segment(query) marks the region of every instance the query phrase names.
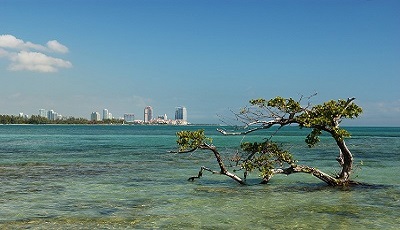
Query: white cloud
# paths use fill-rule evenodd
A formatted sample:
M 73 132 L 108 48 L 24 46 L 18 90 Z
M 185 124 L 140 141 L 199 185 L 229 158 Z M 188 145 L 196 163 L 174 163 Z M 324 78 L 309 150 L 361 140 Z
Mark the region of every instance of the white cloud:
M 15 37 L 11 35 L 0 35 L 0 47 L 7 48 L 21 49 L 23 46 L 24 42 L 22 40 L 18 39 Z
M 44 46 L 30 42 L 24 42 L 23 40 L 19 39 L 12 35 L 0 35 L 0 47 L 18 50 L 28 50 L 32 49 L 42 51 L 47 51 L 45 50 L 49 49 Z
M 68 68 L 72 67 L 71 62 L 45 54 L 46 53 L 66 53 L 69 51 L 67 47 L 55 40 L 51 40 L 47 42 L 46 46 L 41 45 L 30 42 L 26 42 L 21 39 L 19 39 L 12 35 L 0 35 L 0 58 L 4 57 L 10 61 L 8 69 L 12 71 L 20 71 L 51 72 L 57 72 L 61 68 Z
M 61 53 L 66 53 L 68 52 L 68 48 L 65 46 L 61 44 L 57 41 L 56 40 L 52 40 L 48 42 L 47 41 L 47 46 L 50 50 Z
M 69 68 L 73 65 L 68 61 L 61 59 L 48 56 L 42 53 L 36 52 L 32 52 L 22 51 L 18 53 L 18 54 L 11 58 L 12 62 L 8 69 L 15 71 L 22 70 L 45 72 L 57 72 L 58 68 Z
M 5 50 L 1 48 L 0 49 L 0 57 L 8 57 L 9 55 L 9 53 Z

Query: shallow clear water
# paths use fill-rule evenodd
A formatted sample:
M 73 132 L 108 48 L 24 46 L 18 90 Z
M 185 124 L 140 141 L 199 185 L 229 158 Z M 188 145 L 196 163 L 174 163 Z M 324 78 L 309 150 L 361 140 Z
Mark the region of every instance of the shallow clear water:
M 207 134 L 213 137 L 213 143 L 223 152 L 234 152 L 243 137 L 218 135 L 214 127 L 136 126 L 76 126 L 44 125 L 40 126 L 0 126 L 0 227 L 8 229 L 28 228 L 33 229 L 91 229 L 95 228 L 142 229 L 213 229 L 217 228 L 234 229 L 400 229 L 400 223 L 400 128 L 348 128 L 353 135 L 346 141 L 355 156 L 356 167 L 353 178 L 373 185 L 347 188 L 332 188 L 308 175 L 275 176 L 269 185 L 258 185 L 255 174 L 248 180 L 255 185 L 241 186 L 226 177 L 205 173 L 202 179 L 189 183 L 186 178 L 196 175 L 201 165 L 218 168 L 209 152 L 197 152 L 190 154 L 171 154 L 166 151 L 176 149 L 175 134 L 178 130 L 204 128 Z M 308 130 L 299 130 L 295 127 L 290 127 L 277 134 L 275 140 L 283 141 L 301 163 L 317 167 L 331 173 L 337 172 L 337 148 L 327 135 L 316 148 L 308 149 L 303 141 Z M 269 136 L 269 131 L 250 135 L 243 140 L 259 140 Z

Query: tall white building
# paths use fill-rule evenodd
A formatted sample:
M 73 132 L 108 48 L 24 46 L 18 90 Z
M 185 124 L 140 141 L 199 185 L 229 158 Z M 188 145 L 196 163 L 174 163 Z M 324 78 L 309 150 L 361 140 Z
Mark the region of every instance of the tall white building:
M 40 109 L 39 112 L 38 116 L 39 115 L 41 117 L 47 117 L 47 111 L 44 109 Z
M 103 120 L 112 119 L 110 116 L 110 114 L 108 110 L 109 109 L 103 109 Z
M 151 121 L 153 117 L 152 118 L 153 114 L 153 110 L 151 106 L 147 106 L 146 108 L 145 106 L 144 113 L 144 122 L 146 123 Z
M 125 115 L 124 113 L 124 121 L 129 123 L 133 123 L 135 120 L 135 116 L 134 114 L 130 114 L 126 113 Z
M 182 124 L 187 124 L 187 109 L 185 107 L 181 106 L 177 107 L 176 106 L 175 115 L 175 120 L 179 121 Z
M 92 112 L 91 115 L 91 121 L 100 121 L 100 113 L 98 112 Z
M 53 121 L 57 120 L 61 120 L 62 119 L 62 115 L 60 114 L 59 114 L 53 110 L 49 110 L 47 113 L 47 117 L 48 119 Z

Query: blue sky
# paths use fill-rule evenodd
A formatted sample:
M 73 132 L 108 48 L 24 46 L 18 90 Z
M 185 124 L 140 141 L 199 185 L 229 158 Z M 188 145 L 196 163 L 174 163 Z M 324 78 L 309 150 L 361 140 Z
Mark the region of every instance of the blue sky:
M 39 109 L 52 109 L 64 115 L 89 118 L 91 112 L 107 108 L 117 118 L 126 113 L 135 113 L 137 118 L 142 119 L 144 106 L 151 105 L 156 115 L 166 114 L 172 118 L 176 106 L 187 106 L 189 122 L 198 123 L 220 123 L 218 115 L 224 116 L 246 105 L 249 99 L 262 97 L 269 98 L 278 96 L 298 98 L 318 92 L 318 96 L 311 98 L 314 104 L 333 99 L 356 97 L 356 103 L 363 107 L 364 113 L 359 119 L 344 123 L 349 125 L 400 126 L 400 1 L 376 0 L 323 1 L 319 0 L 212 1 L 138 0 L 83 0 L 0 0 L 0 114 L 37 114 Z

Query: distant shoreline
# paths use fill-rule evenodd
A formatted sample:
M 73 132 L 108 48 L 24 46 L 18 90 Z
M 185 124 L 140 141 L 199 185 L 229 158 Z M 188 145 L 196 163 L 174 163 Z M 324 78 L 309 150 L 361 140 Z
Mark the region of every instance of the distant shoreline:
M 8 124 L 0 123 L 0 125 L 7 126 L 167 126 L 176 127 L 195 126 L 221 126 L 223 125 L 215 124 L 191 124 L 181 125 L 161 124 L 126 124 L 118 123 L 112 124 L 114 123 L 106 124 L 100 124 L 102 123 L 92 124 L 89 123 L 85 124 L 81 124 L 77 123 L 75 124 L 71 123 L 67 124 L 48 123 L 38 124 L 23 124 L 25 123 L 17 124 Z M 226 126 L 229 127 L 231 126 Z
M 211 124 L 191 124 L 181 125 L 161 124 L 124 124 L 120 123 L 110 124 L 100 124 L 102 123 L 92 124 L 89 123 L 85 124 L 78 124 L 80 123 L 72 124 L 74 123 L 66 124 L 49 123 L 37 124 L 23 124 L 25 123 L 17 124 L 8 124 L 0 123 L 0 126 L 142 126 L 140 127 L 146 126 L 150 126 L 148 127 L 155 126 L 176 127 L 185 127 L 204 126 L 209 127 L 213 126 L 218 127 L 236 127 L 233 125 Z M 351 126 L 343 126 L 343 128 L 400 128 L 400 126 L 370 126 L 355 125 Z M 294 126 L 289 126 L 292 127 L 296 127 Z

